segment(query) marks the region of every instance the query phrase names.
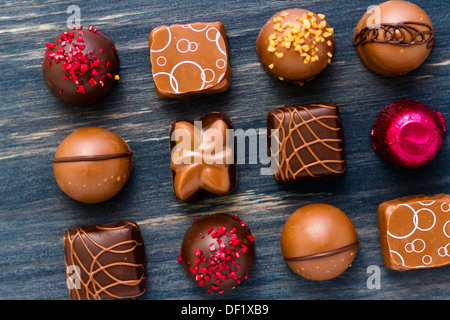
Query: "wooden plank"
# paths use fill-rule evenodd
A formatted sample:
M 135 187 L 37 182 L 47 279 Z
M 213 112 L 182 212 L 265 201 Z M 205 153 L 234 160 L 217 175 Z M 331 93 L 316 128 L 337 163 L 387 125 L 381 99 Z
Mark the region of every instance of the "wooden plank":
M 49 92 L 43 79 L 40 63 L 44 53 L 44 45 L 65 28 L 69 2 L 42 1 L 35 3 L 24 1 L 4 1 L 0 6 L 0 134 L 0 299 L 67 299 L 62 241 L 63 232 L 71 226 L 111 222 L 123 219 L 135 220 L 141 227 L 146 246 L 148 265 L 148 291 L 141 299 L 450 299 L 448 267 L 402 273 L 388 271 L 383 264 L 380 249 L 376 211 L 381 202 L 405 195 L 450 192 L 449 166 L 450 144 L 448 139 L 436 160 L 428 166 L 412 171 L 394 169 L 377 158 L 370 144 L 370 130 L 380 110 L 392 102 L 404 98 L 419 100 L 431 106 L 450 120 L 448 2 L 415 0 L 430 16 L 436 30 L 436 45 L 426 62 L 418 69 L 403 77 L 387 78 L 373 74 L 360 62 L 352 43 L 353 28 L 372 1 L 231 1 L 126 1 L 80 1 L 82 24 L 95 26 L 115 42 L 121 61 L 120 81 L 115 91 L 101 102 L 85 107 L 72 107 L 58 101 Z M 207 112 L 220 111 L 230 115 L 237 129 L 265 128 L 267 112 L 276 105 L 332 101 L 339 105 L 343 122 L 348 170 L 342 177 L 279 186 L 272 177 L 259 175 L 261 165 L 239 164 L 238 188 L 231 196 L 207 197 L 199 203 L 187 205 L 178 202 L 172 192 L 168 129 L 170 123 L 180 117 L 198 118 Z M 221 20 L 227 29 L 232 69 L 232 84 L 230 90 L 222 94 L 182 101 L 159 99 L 154 91 L 148 48 L 148 37 L 152 28 L 165 24 Z M 114 199 L 98 205 L 80 204 L 64 195 L 54 181 L 51 160 L 60 142 L 75 129 L 90 125 L 101 126 L 117 132 L 128 142 L 134 153 L 134 172 L 126 186 Z M 185 231 L 195 218 L 219 212 L 237 214 L 249 225 L 256 238 L 257 258 L 249 279 L 234 290 L 219 296 L 212 296 L 191 283 L 176 260 Z M 321 283 L 304 280 L 292 272 L 282 260 L 279 244 L 280 232 L 288 216 L 299 207 L 312 202 L 325 202 L 339 207 L 350 216 L 357 229 L 361 245 L 352 267 L 336 279 Z M 255 50 L 255 42 L 260 28 L 274 13 L 293 6 L 305 8 L 326 15 L 328 23 L 335 28 L 337 48 L 333 62 L 316 80 L 301 87 L 273 79 L 260 67 Z M 367 269 L 371 264 L 381 268 L 381 290 L 367 289 Z

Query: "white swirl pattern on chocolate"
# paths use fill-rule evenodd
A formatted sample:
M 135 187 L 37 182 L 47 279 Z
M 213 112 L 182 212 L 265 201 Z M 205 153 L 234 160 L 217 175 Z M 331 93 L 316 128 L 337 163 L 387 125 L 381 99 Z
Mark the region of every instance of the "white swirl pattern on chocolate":
M 396 209 L 392 214 L 391 219 L 404 219 L 403 228 L 395 230 L 404 232 L 398 233 L 391 230 L 387 232 L 390 239 L 391 246 L 390 253 L 398 258 L 403 266 L 411 265 L 412 260 L 419 258 L 423 265 L 415 265 L 414 268 L 422 268 L 434 263 L 444 264 L 449 262 L 450 254 L 450 217 L 448 213 L 450 210 L 450 204 L 446 202 L 438 203 L 435 201 L 420 201 L 411 204 L 401 203 L 398 208 L 404 207 L 408 210 L 400 210 Z M 406 226 L 412 226 L 411 230 Z M 394 250 L 394 243 L 397 243 Z M 440 262 L 432 260 L 442 260 Z
M 220 83 L 224 77 L 227 71 L 228 60 L 225 40 L 218 29 L 208 24 L 200 28 L 196 28 L 197 24 L 180 25 L 163 28 L 157 32 L 165 32 L 162 30 L 167 30 L 167 35 L 161 35 L 158 40 L 154 40 L 150 50 L 155 57 L 151 59 L 156 62 L 153 67 L 153 75 L 155 82 L 163 83 L 169 79 L 167 88 L 177 94 L 193 91 L 198 91 L 207 89 Z M 189 81 L 182 79 L 187 73 L 189 76 Z M 221 57 L 213 61 L 208 57 Z

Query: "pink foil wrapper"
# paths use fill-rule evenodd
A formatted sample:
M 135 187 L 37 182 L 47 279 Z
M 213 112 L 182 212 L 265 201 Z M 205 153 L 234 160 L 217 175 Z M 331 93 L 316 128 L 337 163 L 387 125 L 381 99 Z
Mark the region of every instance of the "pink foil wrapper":
M 426 105 L 420 102 L 411 100 L 401 100 L 386 107 L 379 115 L 374 124 L 371 134 L 371 138 L 372 144 L 377 154 L 384 160 L 396 167 L 411 169 L 417 168 L 431 162 L 443 146 L 444 139 L 446 131 L 445 122 L 443 116 Z

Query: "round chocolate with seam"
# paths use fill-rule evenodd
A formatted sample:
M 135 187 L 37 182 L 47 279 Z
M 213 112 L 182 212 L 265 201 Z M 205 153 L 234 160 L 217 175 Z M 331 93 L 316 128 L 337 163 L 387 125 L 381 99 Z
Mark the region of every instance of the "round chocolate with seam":
M 378 74 L 386 76 L 398 76 L 403 75 L 419 67 L 426 59 L 430 53 L 434 43 L 434 31 L 432 23 L 426 12 L 416 5 L 407 1 L 388 1 L 380 4 L 363 15 L 356 27 L 354 33 L 354 43 L 358 54 L 361 60 L 369 69 Z
M 270 74 L 278 79 L 303 85 L 304 83 L 313 79 L 325 69 L 331 61 L 335 48 L 335 44 L 333 30 L 326 21 L 324 15 L 320 14 L 316 14 L 310 11 L 303 9 L 294 8 L 280 12 L 271 17 L 261 29 L 256 42 L 256 49 L 258 57 L 264 69 Z
M 280 242 L 282 252 L 284 259 L 292 270 L 303 277 L 312 280 L 320 281 L 332 279 L 342 274 L 350 265 L 353 261 L 355 257 L 359 243 L 356 231 L 352 222 L 344 212 L 333 206 L 321 203 L 315 203 L 300 208 L 293 213 L 287 220 L 282 230 Z
M 211 292 L 221 293 L 225 290 L 232 289 L 242 282 L 248 275 L 252 268 L 255 258 L 255 245 L 253 236 L 250 230 L 243 221 L 240 220 L 238 216 L 225 214 L 215 214 L 204 217 L 193 224 L 187 231 L 183 240 L 179 260 L 182 264 L 186 273 L 195 283 Z
M 131 174 L 133 163 L 131 151 L 127 143 L 118 135 L 106 129 L 95 127 L 87 127 L 76 130 L 63 140 L 57 150 L 53 162 L 53 167 L 54 175 L 58 185 L 62 191 L 72 198 L 81 202 L 90 203 L 97 203 L 105 201 L 111 198 L 119 192 L 124 186 Z
M 119 77 L 119 73 L 120 61 L 113 41 L 92 27 L 84 28 L 80 26 L 78 29 L 68 30 L 62 33 L 51 42 L 46 44 L 47 50 L 44 56 L 42 63 L 44 78 L 49 88 L 53 94 L 61 100 L 72 105 L 85 105 L 93 103 L 99 100 L 112 91 Z

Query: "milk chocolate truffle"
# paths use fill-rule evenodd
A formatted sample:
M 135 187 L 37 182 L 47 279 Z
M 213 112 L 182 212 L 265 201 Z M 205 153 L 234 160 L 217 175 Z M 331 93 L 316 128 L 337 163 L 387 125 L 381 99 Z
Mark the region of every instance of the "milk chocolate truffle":
M 444 141 L 446 129 L 444 119 L 442 115 L 421 102 L 410 100 L 400 100 L 386 107 L 379 115 L 374 124 L 371 134 L 371 139 L 373 147 L 380 158 L 396 167 L 410 169 L 414 169 L 432 162 L 442 147 Z
M 233 191 L 237 183 L 237 168 L 234 150 L 234 138 L 228 132 L 234 128 L 230 118 L 223 113 L 213 112 L 200 117 L 199 121 L 183 120 L 174 121 L 170 127 L 169 133 L 170 137 L 171 164 L 174 193 L 179 200 L 185 202 L 197 201 L 203 192 L 207 192 L 219 195 L 224 195 Z
M 256 49 L 258 57 L 264 69 L 270 74 L 278 79 L 303 85 L 304 83 L 313 79 L 319 74 L 331 63 L 331 59 L 334 53 L 335 45 L 333 28 L 327 23 L 323 14 L 316 14 L 307 10 L 294 8 L 280 12 L 271 17 L 261 29 L 256 42 Z
M 121 221 L 117 222 L 98 225 L 74 227 L 67 230 L 64 235 L 63 240 L 69 298 L 73 300 L 106 300 L 132 298 L 142 295 L 146 290 L 146 258 L 144 242 L 137 224 L 132 221 Z
M 185 99 L 199 95 L 220 93 L 228 90 L 231 80 L 231 70 L 229 62 L 225 25 L 221 22 L 212 22 L 206 23 L 199 22 L 190 24 L 182 25 L 161 26 L 153 29 L 149 37 L 150 57 L 155 88 L 159 97 Z
M 79 27 L 80 28 L 65 31 L 58 36 L 50 43 L 46 44 L 47 49 L 42 62 L 44 78 L 52 93 L 61 100 L 72 105 L 85 105 L 93 103 L 99 100 L 112 91 L 119 77 L 119 68 L 120 64 L 118 55 L 113 41 L 91 26 L 87 28 Z
M 246 225 L 238 216 L 225 214 L 213 214 L 196 221 L 187 231 L 184 237 L 178 261 L 181 262 L 186 273 L 194 283 L 207 290 L 211 293 L 223 293 L 223 291 L 232 289 L 241 283 L 248 275 L 252 268 L 255 258 L 255 247 L 254 238 L 250 230 Z
M 301 276 L 308 279 L 320 281 L 334 278 L 342 274 L 351 264 L 355 257 L 359 243 L 356 231 L 352 222 L 344 212 L 337 208 L 327 204 L 317 203 L 304 206 L 294 212 L 287 220 L 282 230 L 280 243 L 282 252 L 284 259 L 292 270 Z
M 416 5 L 407 1 L 387 1 L 369 9 L 363 16 L 356 26 L 354 33 L 354 42 L 358 54 L 363 63 L 371 70 L 376 73 L 386 76 L 398 76 L 403 75 L 419 67 L 426 59 L 430 53 L 434 43 L 434 30 L 431 21 L 426 12 Z
M 106 129 L 95 127 L 85 127 L 77 130 L 69 135 L 62 141 L 55 154 L 53 161 L 54 176 L 58 185 L 67 195 L 76 200 L 87 203 L 97 203 L 105 201 L 111 198 L 119 192 L 124 186 L 131 174 L 133 164 L 131 151 L 127 143 L 118 135 Z
M 438 194 L 433 196 L 422 195 L 408 196 L 384 202 L 378 207 L 378 216 L 383 259 L 386 266 L 390 269 L 400 271 L 437 267 L 450 265 L 450 194 Z

